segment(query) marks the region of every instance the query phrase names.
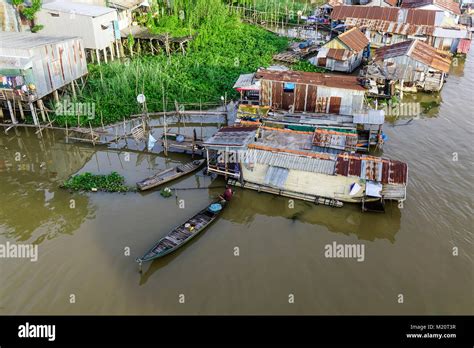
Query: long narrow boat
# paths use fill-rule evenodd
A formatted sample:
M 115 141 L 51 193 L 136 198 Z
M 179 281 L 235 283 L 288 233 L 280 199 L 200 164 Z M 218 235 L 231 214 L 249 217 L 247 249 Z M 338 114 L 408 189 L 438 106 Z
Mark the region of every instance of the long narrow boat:
M 171 181 L 188 174 L 200 168 L 204 164 L 205 158 L 200 160 L 196 160 L 162 171 L 152 176 L 141 181 L 136 184 L 139 190 L 144 191 L 158 186 Z
M 140 258 L 135 260 L 141 265 L 142 262 L 150 261 L 154 259 L 162 257 L 174 251 L 187 243 L 206 228 L 221 215 L 227 203 L 223 200 L 219 199 L 210 204 L 205 208 L 182 224 L 175 228 L 168 234 L 157 242 L 159 243 L 154 246 Z

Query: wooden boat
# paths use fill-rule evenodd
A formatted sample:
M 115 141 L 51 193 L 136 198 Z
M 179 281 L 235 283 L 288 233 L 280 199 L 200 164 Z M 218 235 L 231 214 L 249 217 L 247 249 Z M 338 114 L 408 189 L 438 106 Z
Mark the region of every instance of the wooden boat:
M 152 176 L 141 181 L 136 184 L 139 190 L 144 191 L 158 186 L 171 181 L 188 174 L 198 169 L 205 163 L 205 158 L 200 160 L 196 160 L 162 171 Z
M 227 202 L 220 199 L 210 204 L 205 208 L 182 224 L 175 228 L 163 238 L 159 240 L 157 244 L 154 246 L 140 258 L 135 260 L 141 265 L 142 262 L 150 261 L 154 259 L 162 257 L 172 252 L 181 247 L 205 229 L 221 215 L 227 203 Z M 210 207 L 216 204 L 220 204 L 221 208 L 220 210 L 213 212 Z

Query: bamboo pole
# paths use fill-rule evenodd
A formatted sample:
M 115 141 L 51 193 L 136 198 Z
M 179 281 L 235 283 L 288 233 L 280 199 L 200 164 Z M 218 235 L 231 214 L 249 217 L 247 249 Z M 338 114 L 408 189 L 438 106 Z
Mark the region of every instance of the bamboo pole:
M 18 105 L 20 113 L 20 116 L 22 120 L 25 120 L 25 117 L 23 108 L 20 100 L 18 100 Z

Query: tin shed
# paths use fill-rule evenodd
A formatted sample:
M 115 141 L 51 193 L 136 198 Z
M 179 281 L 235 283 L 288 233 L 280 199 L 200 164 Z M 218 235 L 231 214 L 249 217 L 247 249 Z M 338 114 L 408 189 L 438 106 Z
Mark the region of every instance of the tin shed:
M 102 50 L 108 47 L 118 39 L 114 30 L 114 21 L 117 22 L 117 11 L 112 8 L 81 3 L 54 1 L 42 5 L 42 9 L 37 13 L 37 22 L 45 26 L 40 33 L 47 35 L 56 35 L 59 33 L 67 33 L 74 36 L 78 36 L 82 38 L 86 49 L 97 49 Z

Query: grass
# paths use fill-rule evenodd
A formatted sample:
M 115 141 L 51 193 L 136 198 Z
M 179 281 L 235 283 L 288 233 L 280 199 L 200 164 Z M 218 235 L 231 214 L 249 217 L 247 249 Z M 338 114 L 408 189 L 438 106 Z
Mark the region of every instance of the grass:
M 61 187 L 74 191 L 90 191 L 119 192 L 126 192 L 130 190 L 127 186 L 124 185 L 124 178 L 116 172 L 112 172 L 111 174 L 107 175 L 95 175 L 91 173 L 87 172 L 86 173 L 75 175 L 68 179 Z
M 174 100 L 184 103 L 220 103 L 220 97 L 227 93 L 228 99 L 237 98 L 237 93 L 231 88 L 240 74 L 254 71 L 260 67 L 266 67 L 271 64 L 273 55 L 287 47 L 288 40 L 268 32 L 261 28 L 242 23 L 236 15 L 230 15 L 225 5 L 219 0 L 184 0 L 174 2 L 175 8 L 167 10 L 169 14 L 160 18 L 168 18 L 178 15 L 182 9 L 189 10 L 193 4 L 193 16 L 188 15 L 180 24 L 181 28 L 191 28 L 199 33 L 195 39 L 191 41 L 186 56 L 176 52 L 169 57 L 164 54 L 136 56 L 126 64 L 118 62 L 98 65 L 89 65 L 88 82 L 78 102 L 95 103 L 95 117 L 90 121 L 92 126 L 99 126 L 102 119 L 105 125 L 122 120 L 132 114 L 141 113 L 141 108 L 136 101 L 136 96 L 143 92 L 147 98 L 147 107 L 150 112 L 163 111 L 163 88 L 167 102 L 166 110 L 174 109 Z M 77 123 L 77 117 L 58 115 L 55 122 L 63 126 L 67 117 L 69 125 Z M 171 19 L 163 21 L 153 21 L 156 30 L 165 30 Z M 88 126 L 89 120 L 84 118 L 81 125 Z M 177 29 L 175 24 L 171 27 Z

